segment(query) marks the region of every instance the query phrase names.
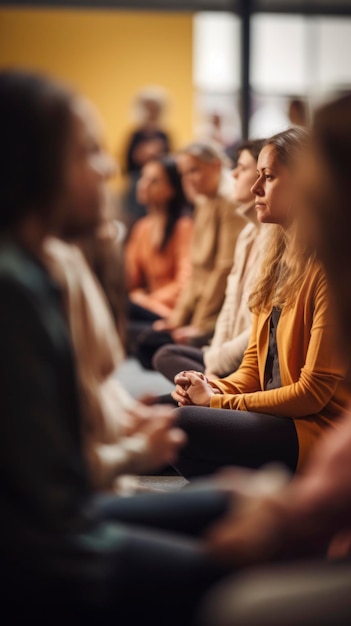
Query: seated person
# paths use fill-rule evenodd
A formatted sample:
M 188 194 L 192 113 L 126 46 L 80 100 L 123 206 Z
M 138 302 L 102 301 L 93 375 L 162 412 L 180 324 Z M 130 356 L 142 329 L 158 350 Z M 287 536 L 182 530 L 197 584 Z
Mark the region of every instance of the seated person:
M 278 481 L 273 489 L 267 489 L 267 478 L 260 472 L 229 470 L 221 479 L 241 500 L 240 513 L 232 511 L 207 533 L 209 550 L 236 568 L 244 566 L 247 572 L 220 587 L 203 608 L 200 625 L 223 626 L 231 624 L 244 624 L 248 626 L 286 626 L 326 624 L 346 625 L 350 622 L 351 606 L 351 421 L 348 411 L 340 421 L 338 428 L 327 432 L 317 444 L 303 473 L 294 477 L 287 485 Z M 301 162 L 299 180 L 303 195 L 304 235 L 308 237 L 325 266 L 337 317 L 338 340 L 330 351 L 341 351 L 346 364 L 350 365 L 351 345 L 351 293 L 349 287 L 351 279 L 351 214 L 349 208 L 349 188 L 351 156 L 351 99 L 350 94 L 328 103 L 315 113 L 311 146 Z M 350 389 L 350 375 L 346 381 Z
M 193 231 L 193 219 L 186 214 L 186 201 L 183 193 L 181 179 L 175 160 L 170 157 L 150 160 L 143 168 L 138 184 L 138 199 L 146 207 L 147 215 L 135 224 L 126 245 L 125 254 L 125 262 L 130 302 L 129 318 L 133 330 L 133 321 L 148 322 L 150 326 L 157 319 L 169 317 L 174 308 L 180 294 L 190 276 L 191 267 L 190 260 L 190 249 Z
M 298 222 L 297 210 L 298 200 L 295 182 L 295 165 L 306 138 L 305 130 L 290 129 L 267 140 L 258 157 L 258 178 L 252 189 L 258 218 L 262 223 L 276 223 L 274 236 L 269 239 L 262 265 L 261 273 L 250 297 L 250 306 L 253 313 L 253 324 L 249 344 L 239 369 L 228 377 L 210 382 L 202 373 L 182 372 L 176 376 L 176 389 L 172 395 L 182 408 L 178 422 L 188 435 L 188 443 L 181 453 L 176 467 L 184 476 L 189 477 L 212 472 L 223 465 L 240 465 L 250 467 L 258 467 L 270 461 L 280 461 L 294 471 L 303 467 L 315 443 L 326 428 L 334 426 L 338 416 L 351 399 L 344 383 L 346 372 L 345 364 L 335 355 L 336 327 L 324 271 L 314 254 L 296 233 Z
M 188 197 L 195 197 L 194 230 L 191 253 L 192 273 L 173 311 L 166 319 L 157 321 L 153 324 L 154 332 L 145 333 L 144 337 L 139 344 L 139 359 L 144 366 L 152 369 L 152 357 L 158 348 L 169 343 L 176 343 L 201 346 L 213 335 L 216 320 L 224 300 L 226 280 L 231 268 L 236 241 L 239 233 L 244 225 L 244 219 L 234 211 L 236 204 L 233 198 L 234 183 L 230 171 L 227 157 L 209 143 L 192 143 L 183 149 L 179 155 L 179 166 Z
M 152 410 L 131 398 L 116 378 L 116 370 L 124 358 L 124 352 L 105 296 L 78 248 L 51 237 L 46 240 L 43 259 L 50 272 L 62 289 L 67 319 L 74 349 L 79 379 L 79 388 L 83 419 L 82 430 L 85 455 L 90 472 L 91 482 L 97 490 L 128 492 L 137 489 L 137 480 L 125 479 L 124 474 L 140 474 L 155 471 L 174 460 L 178 446 L 182 440 L 182 436 L 174 427 L 174 419 L 154 406 Z
M 208 524 L 227 509 L 230 499 L 220 490 L 147 495 L 127 498 L 112 496 L 113 514 L 108 515 L 98 502 L 87 464 L 82 439 L 83 413 L 79 392 L 80 379 L 67 322 L 67 311 L 60 283 L 53 279 L 43 262 L 49 237 L 78 237 L 98 226 L 106 178 L 106 155 L 92 139 L 79 99 L 64 88 L 41 76 L 15 71 L 1 71 L 0 76 L 0 130 L 3 148 L 0 157 L 0 184 L 2 192 L 0 212 L 0 372 L 2 411 L 0 444 L 2 499 L 0 548 L 4 575 L 2 582 L 2 607 L 5 613 L 9 610 L 14 621 L 23 616 L 44 623 L 99 623 L 108 618 L 135 626 L 145 621 L 161 626 L 166 620 L 170 626 L 191 625 L 195 607 L 208 587 L 225 574 L 226 570 L 207 554 L 198 536 Z M 165 422 L 172 423 L 168 411 L 163 408 Z M 84 311 L 87 299 L 78 305 Z M 179 590 L 174 604 L 174 589 Z
M 123 286 L 115 282 L 113 290 L 109 279 L 109 265 L 117 261 L 117 246 L 114 240 L 113 223 L 110 216 L 109 191 L 106 183 L 104 198 L 95 229 L 81 230 L 78 240 L 75 232 L 66 232 L 67 244 L 55 237 L 46 238 L 43 259 L 50 272 L 60 286 L 63 294 L 66 315 L 74 349 L 78 373 L 83 423 L 84 446 L 92 483 L 99 490 L 121 490 L 126 486 L 129 492 L 136 487 L 136 481 L 120 479 L 125 474 L 150 472 L 173 460 L 182 435 L 173 428 L 173 420 L 155 407 L 151 409 L 133 400 L 118 382 L 115 373 L 124 358 L 124 353 L 118 332 L 124 313 L 113 305 L 123 296 Z M 101 123 L 90 103 L 82 98 L 79 103 L 80 115 L 86 121 L 90 142 L 95 148 L 96 154 L 101 156 L 101 168 L 106 182 L 113 172 L 113 161 L 102 150 L 102 132 Z M 98 270 L 105 293 L 91 271 L 83 256 L 73 241 L 80 245 Z M 105 256 L 100 255 L 103 247 Z
M 171 140 L 169 134 L 163 127 L 162 119 L 166 104 L 165 95 L 159 88 L 144 88 L 137 96 L 135 102 L 135 113 L 138 119 L 137 125 L 126 139 L 122 158 L 123 168 L 129 179 L 129 185 L 124 200 L 124 220 L 129 232 L 134 223 L 145 215 L 145 206 L 137 200 L 137 186 L 142 167 L 151 159 L 165 156 L 171 152 Z
M 227 281 L 225 300 L 216 322 L 214 335 L 210 345 L 199 348 L 192 346 L 171 344 L 161 347 L 156 353 L 153 359 L 154 369 L 160 372 L 173 383 L 176 374 L 183 370 L 199 370 L 209 376 L 222 377 L 236 370 L 240 365 L 244 352 L 247 347 L 251 329 L 251 314 L 248 307 L 248 299 L 251 282 L 257 274 L 260 254 L 265 236 L 265 230 L 257 220 L 251 188 L 256 180 L 257 159 L 264 140 L 253 140 L 239 145 L 237 165 L 233 172 L 234 181 L 233 200 L 240 204 L 236 212 L 248 222 L 239 235 L 235 248 L 233 265 Z
M 98 227 L 90 232 L 85 232 L 82 236 L 68 240 L 80 249 L 88 265 L 100 284 L 107 300 L 120 341 L 125 349 L 126 345 L 126 320 L 127 292 L 124 271 L 124 253 L 125 227 L 122 221 L 116 220 L 116 209 L 112 189 L 106 185 L 106 193 L 102 208 Z M 96 112 L 93 110 L 88 113 L 90 118 L 96 119 Z M 102 136 L 99 123 L 96 132 L 98 137 Z M 113 171 L 115 171 L 115 162 L 111 159 Z M 95 128 L 93 124 L 91 119 L 91 129 Z

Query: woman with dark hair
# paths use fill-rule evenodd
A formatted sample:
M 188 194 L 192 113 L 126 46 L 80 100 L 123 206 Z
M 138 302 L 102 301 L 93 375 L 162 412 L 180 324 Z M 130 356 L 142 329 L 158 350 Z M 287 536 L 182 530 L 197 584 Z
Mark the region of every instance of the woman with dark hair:
M 220 149 L 209 142 L 194 142 L 184 147 L 178 154 L 178 160 L 184 192 L 194 203 L 194 232 L 191 248 L 191 275 L 172 312 L 163 319 L 155 320 L 150 331 L 141 333 L 139 337 L 137 355 L 144 368 L 153 369 L 152 359 L 157 350 L 164 345 L 173 343 L 195 346 L 203 345 L 212 337 L 216 320 L 224 299 L 226 280 L 232 265 L 233 254 L 237 238 L 244 224 L 243 218 L 235 212 L 236 204 L 233 198 L 234 182 L 229 168 L 230 160 Z
M 139 201 L 146 206 L 147 215 L 136 222 L 126 245 L 125 261 L 127 282 L 129 290 L 128 321 L 127 328 L 127 351 L 137 357 L 145 367 L 150 368 L 149 352 L 144 348 L 145 337 L 153 336 L 152 326 L 155 321 L 162 321 L 171 314 L 185 285 L 190 277 L 191 270 L 190 251 L 193 232 L 193 220 L 186 212 L 186 203 L 180 175 L 175 161 L 171 156 L 150 160 L 143 168 L 137 187 Z
M 192 218 L 184 214 L 186 206 L 181 180 L 175 160 L 169 156 L 150 160 L 143 168 L 138 184 L 138 201 L 146 206 L 147 216 L 139 220 L 134 226 L 126 247 L 126 270 L 131 304 L 130 319 L 143 319 L 143 309 L 145 309 L 144 317 L 145 321 L 167 317 L 173 309 L 178 297 L 190 274 L 190 250 L 193 228 Z M 150 317 L 150 312 L 156 314 Z
M 149 160 L 167 155 L 171 152 L 171 139 L 169 134 L 163 127 L 163 118 L 167 103 L 167 95 L 160 87 L 145 87 L 136 97 L 134 103 L 134 111 L 137 125 L 126 141 L 124 154 L 122 158 L 125 172 L 129 177 L 129 186 L 125 197 L 124 220 L 129 231 L 137 220 L 145 216 L 145 206 L 138 200 L 137 187 L 142 168 Z
M 302 468 L 317 440 L 327 428 L 334 427 L 340 412 L 346 408 L 350 400 L 350 394 L 344 383 L 346 367 L 335 353 L 336 328 L 325 273 L 314 254 L 296 232 L 299 221 L 297 214 L 299 202 L 295 182 L 295 167 L 308 137 L 301 129 L 289 129 L 267 140 L 259 155 L 257 167 L 258 177 L 252 188 L 258 220 L 271 225 L 272 233 L 268 240 L 259 275 L 248 302 L 254 315 L 250 340 L 241 365 L 237 371 L 222 379 L 209 381 L 202 373 L 184 371 L 175 377 L 176 387 L 173 397 L 181 407 L 179 423 L 188 435 L 188 444 L 181 452 L 177 467 L 182 474 L 187 477 L 210 473 L 224 465 L 239 465 L 256 468 L 268 462 L 281 461 L 293 471 Z

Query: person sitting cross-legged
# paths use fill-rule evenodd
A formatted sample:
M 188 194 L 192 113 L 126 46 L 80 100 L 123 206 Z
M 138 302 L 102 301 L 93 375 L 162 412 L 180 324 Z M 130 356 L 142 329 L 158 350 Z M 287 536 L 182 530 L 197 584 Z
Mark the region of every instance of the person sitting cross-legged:
M 269 239 L 259 275 L 250 297 L 250 306 L 253 312 L 253 324 L 249 344 L 239 369 L 225 378 L 209 381 L 204 374 L 191 371 L 176 375 L 176 388 L 172 395 L 181 407 L 178 423 L 188 435 L 188 442 L 181 452 L 175 467 L 187 478 L 210 473 L 225 465 L 238 465 L 256 468 L 268 462 L 279 461 L 285 464 L 293 471 L 302 469 L 316 443 L 325 430 L 337 425 L 338 416 L 349 405 L 350 393 L 345 384 L 346 366 L 335 351 L 337 328 L 325 272 L 315 254 L 299 234 L 299 201 L 295 169 L 307 140 L 305 130 L 290 129 L 266 140 L 258 159 L 258 177 L 252 188 L 258 218 L 261 222 L 275 224 L 274 236 Z

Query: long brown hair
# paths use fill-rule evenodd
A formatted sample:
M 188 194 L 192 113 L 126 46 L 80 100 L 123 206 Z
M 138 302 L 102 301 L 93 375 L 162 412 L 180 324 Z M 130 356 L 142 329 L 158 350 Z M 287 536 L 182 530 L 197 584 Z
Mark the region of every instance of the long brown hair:
M 270 226 L 266 246 L 262 260 L 260 274 L 249 298 L 249 306 L 251 310 L 258 310 L 266 308 L 289 306 L 293 303 L 306 271 L 312 264 L 314 260 L 314 255 L 302 241 L 294 223 L 287 232 L 279 225 Z M 279 161 L 282 165 L 293 167 L 299 152 L 306 143 L 308 135 L 305 130 L 298 128 L 291 128 L 273 136 L 265 141 L 263 146 L 273 146 Z

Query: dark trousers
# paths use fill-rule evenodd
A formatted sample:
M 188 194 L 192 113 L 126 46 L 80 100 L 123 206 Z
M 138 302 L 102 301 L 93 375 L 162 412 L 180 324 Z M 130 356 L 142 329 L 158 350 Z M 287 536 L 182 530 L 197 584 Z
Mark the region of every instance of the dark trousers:
M 202 356 L 202 352 L 199 346 L 206 344 L 211 337 L 213 333 L 209 332 L 197 337 L 193 340 L 194 346 L 190 347 L 183 345 L 174 344 L 173 338 L 170 332 L 164 331 L 155 331 L 152 327 L 155 321 L 162 318 L 154 313 L 129 301 L 128 342 L 128 349 L 129 353 L 137 358 L 145 369 L 156 369 L 162 373 L 173 381 L 174 375 L 183 369 L 194 369 L 194 364 L 199 363 L 199 367 L 196 369 L 203 371 L 204 367 Z M 155 357 L 164 347 L 170 349 L 174 348 L 174 352 L 170 353 L 170 358 L 166 357 L 169 364 L 167 368 L 168 373 L 164 373 L 156 364 Z M 172 363 L 174 354 L 180 363 L 178 370 L 178 364 L 174 365 Z M 184 361 L 184 367 L 180 366 Z
M 106 574 L 106 592 L 102 601 L 92 602 L 85 584 L 80 591 L 75 582 L 73 592 L 70 582 L 65 583 L 65 577 L 56 584 L 50 578 L 49 571 L 43 580 L 33 580 L 32 575 L 27 580 L 14 568 L 14 579 L 10 582 L 6 567 L 6 588 L 2 583 L 3 605 L 11 611 L 11 618 L 35 618 L 35 623 L 43 626 L 48 624 L 74 626 L 78 624 L 98 626 L 110 618 L 120 626 L 138 626 L 145 624 L 155 626 L 191 626 L 198 603 L 210 587 L 230 572 L 209 556 L 201 540 L 201 534 L 209 525 L 226 513 L 230 503 L 229 496 L 219 490 L 205 487 L 161 494 L 148 494 L 132 497 L 103 496 L 95 499 L 94 508 L 101 523 L 110 522 L 111 532 L 115 523 L 119 537 L 112 550 L 108 540 L 106 546 L 102 543 L 100 550 L 108 554 L 109 568 Z M 78 578 L 82 563 L 77 560 L 77 577 L 72 570 L 72 560 L 69 565 L 70 580 Z
M 270 415 L 223 409 L 217 409 L 194 406 L 189 406 L 178 409 L 179 420 L 178 425 L 186 432 L 188 439 L 186 446 L 181 450 L 175 467 L 180 474 L 187 478 L 210 474 L 224 466 L 234 465 L 252 468 L 257 468 L 267 463 L 274 462 L 280 462 L 286 465 L 290 470 L 295 471 L 297 463 L 299 448 L 297 435 L 293 419 L 285 418 L 280 418 Z
M 210 587 L 227 574 L 226 570 L 209 557 L 201 543 L 200 536 L 207 527 L 227 511 L 229 504 L 229 497 L 220 491 L 212 489 L 191 489 L 165 494 L 147 494 L 129 498 L 102 498 L 98 505 L 102 519 L 116 522 L 124 527 L 125 536 L 115 558 L 116 570 L 111 579 L 111 612 L 116 598 L 116 616 L 125 615 L 125 622 L 117 622 L 131 626 L 139 626 L 143 623 L 155 626 L 190 626 L 193 622 L 193 617 L 199 602 Z M 114 595 L 114 587 L 122 589 L 122 594 Z
M 202 350 L 200 348 L 189 346 L 168 344 L 158 349 L 153 358 L 153 368 L 163 374 L 166 378 L 172 382 L 174 381 L 174 377 L 181 371 L 186 370 L 195 370 L 204 373 L 205 367 Z
M 152 327 L 154 322 L 162 318 L 153 312 L 129 301 L 128 308 L 127 341 L 127 348 L 129 355 L 133 356 L 137 359 L 145 369 L 153 370 L 152 360 L 156 351 L 162 346 L 173 342 L 171 334 L 167 332 L 160 331 L 154 331 Z
M 198 488 L 195 483 L 194 487 L 188 487 L 178 491 L 160 494 L 150 493 L 129 497 L 99 496 L 96 501 L 97 510 L 101 519 L 135 525 L 179 534 L 190 537 L 199 537 L 208 526 L 225 512 L 228 505 L 228 495 L 213 487 L 207 486 Z

